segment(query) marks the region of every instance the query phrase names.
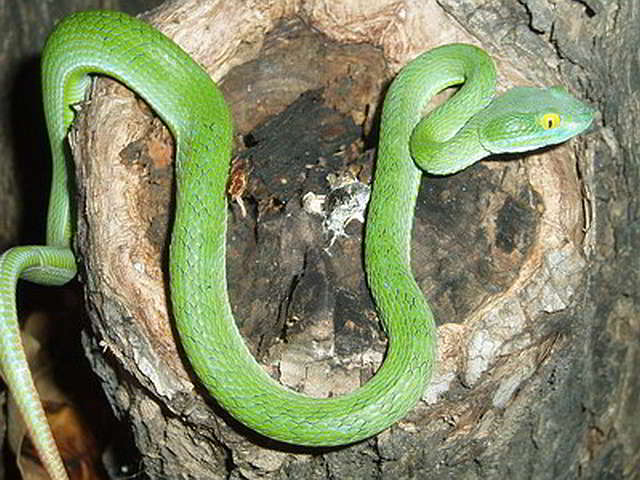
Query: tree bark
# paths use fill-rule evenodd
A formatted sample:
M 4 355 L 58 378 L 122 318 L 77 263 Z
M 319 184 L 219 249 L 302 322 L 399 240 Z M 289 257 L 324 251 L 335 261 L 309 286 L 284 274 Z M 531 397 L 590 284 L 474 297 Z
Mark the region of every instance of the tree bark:
M 638 62 L 635 48 L 638 2 L 458 1 L 389 1 L 226 2 L 172 1 L 146 18 L 185 48 L 221 85 L 234 113 L 238 159 L 233 177 L 247 183 L 240 191 L 247 216 L 233 203 L 228 246 L 230 292 L 236 318 L 254 353 L 284 384 L 313 395 L 336 395 L 357 387 L 373 374 L 384 356 L 384 342 L 364 280 L 361 257 L 362 224 L 333 216 L 342 200 L 366 190 L 373 169 L 372 150 L 384 88 L 400 67 L 424 50 L 455 40 L 479 44 L 497 60 L 500 86 L 563 84 L 598 107 L 601 113 L 592 132 L 559 147 L 516 158 L 488 160 L 448 178 L 424 177 L 416 215 L 412 249 L 414 272 L 439 320 L 438 368 L 420 403 L 404 420 L 371 440 L 329 452 L 266 445 L 222 411 L 199 385 L 179 347 L 168 311 L 166 263 L 172 196 L 172 138 L 148 108 L 114 81 L 98 81 L 90 104 L 82 108 L 73 138 L 79 196 L 77 244 L 93 330 L 85 335 L 85 348 L 116 411 L 129 420 L 149 478 L 382 478 L 633 478 L 640 458 L 640 429 L 636 419 L 640 386 L 632 367 L 638 363 L 638 202 L 632 193 L 638 182 L 637 129 Z M 320 216 L 302 200 L 309 193 L 329 196 Z M 329 179 L 352 178 L 351 188 Z

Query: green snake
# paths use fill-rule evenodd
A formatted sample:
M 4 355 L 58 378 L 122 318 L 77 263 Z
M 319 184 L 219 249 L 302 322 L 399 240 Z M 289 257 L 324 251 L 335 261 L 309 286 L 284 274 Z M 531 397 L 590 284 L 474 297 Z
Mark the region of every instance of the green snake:
M 45 246 L 13 247 L 0 257 L 0 331 L 2 372 L 24 418 L 38 453 L 53 480 L 67 478 L 31 377 L 20 340 L 15 300 L 17 278 L 48 285 L 64 284 L 76 275 L 76 262 L 71 247 L 73 231 L 72 191 L 65 139 L 74 116 L 73 106 L 84 100 L 91 75 L 104 75 L 117 79 L 142 97 L 168 126 L 176 142 L 176 206 L 170 249 L 170 289 L 172 310 L 183 349 L 203 385 L 229 414 L 258 433 L 282 442 L 310 446 L 333 446 L 353 443 L 379 433 L 404 416 L 421 398 L 435 363 L 436 331 L 431 310 L 412 276 L 409 250 L 413 216 L 422 170 L 435 174 L 454 174 L 489 154 L 525 151 L 563 142 L 590 126 L 595 111 L 560 88 L 515 88 L 495 97 L 496 71 L 492 60 L 481 48 L 462 44 L 446 45 L 426 52 L 405 66 L 392 84 L 383 105 L 379 151 L 366 225 L 365 262 L 367 277 L 389 344 L 384 363 L 374 377 L 354 392 L 334 398 L 311 398 L 282 387 L 255 361 L 237 329 L 229 303 L 225 273 L 225 242 L 227 218 L 226 190 L 232 141 L 231 117 L 222 95 L 207 73 L 177 45 L 147 24 L 119 12 L 98 11 L 74 14 L 61 21 L 47 41 L 42 58 L 42 78 L 45 113 L 52 152 L 53 174 Z M 461 83 L 462 87 L 454 96 L 422 120 L 422 111 L 436 92 Z

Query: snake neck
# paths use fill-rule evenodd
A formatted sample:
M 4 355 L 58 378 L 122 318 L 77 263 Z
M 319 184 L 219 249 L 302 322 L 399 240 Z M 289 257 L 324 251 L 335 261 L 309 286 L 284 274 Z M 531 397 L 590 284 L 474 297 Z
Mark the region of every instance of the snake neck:
M 434 175 L 448 175 L 462 170 L 483 158 L 491 154 L 481 143 L 479 132 L 479 121 L 480 115 L 476 114 L 454 135 L 449 138 L 439 138 L 438 126 L 429 116 L 420 121 L 413 131 L 410 142 L 410 152 L 415 163 L 423 170 Z

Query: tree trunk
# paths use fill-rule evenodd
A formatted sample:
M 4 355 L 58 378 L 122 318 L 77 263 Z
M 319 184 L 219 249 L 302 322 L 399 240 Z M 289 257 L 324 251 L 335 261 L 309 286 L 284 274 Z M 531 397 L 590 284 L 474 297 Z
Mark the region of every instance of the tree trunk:
M 490 159 L 449 178 L 424 177 L 415 217 L 412 251 L 414 273 L 438 318 L 438 367 L 419 405 L 404 420 L 371 440 L 332 451 L 273 447 L 233 421 L 200 386 L 179 347 L 168 308 L 166 263 L 172 204 L 172 140 L 165 127 L 135 96 L 111 80 L 97 82 L 91 101 L 81 109 L 73 138 L 79 196 L 77 245 L 93 329 L 85 337 L 85 348 L 116 411 L 131 423 L 146 473 L 150 478 L 365 478 L 633 478 L 640 460 L 640 426 L 636 421 L 640 384 L 632 366 L 638 364 L 639 299 L 637 290 L 638 204 L 632 194 L 640 176 L 634 138 L 637 117 L 638 63 L 635 46 L 640 5 L 636 2 L 459 1 L 389 1 L 230 2 L 193 0 L 168 3 L 147 19 L 184 48 L 220 83 L 233 112 L 237 155 L 233 175 L 242 203 L 232 203 L 228 239 L 228 276 L 235 317 L 253 352 L 282 383 L 311 395 L 328 396 L 351 391 L 371 376 L 382 361 L 386 345 L 364 279 L 361 256 L 362 223 L 345 220 L 363 213 L 358 206 L 345 217 L 337 215 L 345 199 L 361 200 L 372 174 L 378 115 L 385 88 L 401 66 L 421 52 L 454 40 L 483 46 L 497 60 L 500 90 L 513 85 L 566 85 L 578 96 L 592 102 L 602 112 L 591 132 L 565 145 L 526 156 Z M 309 200 L 327 197 L 324 210 L 315 210 Z
M 162 0 L 56 0 L 42 1 L 0 0 L 0 30 L 2 37 L 0 50 L 0 253 L 9 247 L 22 244 L 43 244 L 45 237 L 46 212 L 50 185 L 50 155 L 42 107 L 40 73 L 40 54 L 46 38 L 58 20 L 74 11 L 100 8 L 107 9 L 119 9 L 133 14 L 159 4 Z M 51 295 L 41 295 L 46 291 L 20 288 L 21 321 L 32 313 L 51 306 L 50 298 L 55 295 L 55 307 L 48 311 L 59 313 L 64 310 L 62 298 L 69 298 L 57 289 L 46 289 Z M 4 447 L 7 416 L 11 417 L 13 412 L 0 408 L 0 447 Z M 56 322 L 52 329 L 63 337 L 70 332 L 66 325 L 73 323 L 77 332 L 79 322 L 74 318 L 68 323 Z M 11 462 L 0 463 L 0 478 L 14 478 L 17 474 Z M 78 335 L 67 335 L 70 341 L 78 345 Z M 0 396 L 0 406 L 4 407 L 6 398 L 4 391 Z M 55 343 L 55 350 L 65 350 L 63 343 Z M 72 357 L 67 350 L 66 360 Z M 21 460 L 28 458 L 28 451 Z M 13 430 L 22 430 L 20 425 Z

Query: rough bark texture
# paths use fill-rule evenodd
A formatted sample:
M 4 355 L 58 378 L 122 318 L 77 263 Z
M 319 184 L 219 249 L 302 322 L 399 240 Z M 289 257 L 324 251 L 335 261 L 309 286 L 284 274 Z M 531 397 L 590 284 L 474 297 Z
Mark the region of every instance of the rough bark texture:
M 147 476 L 154 478 L 310 479 L 571 478 L 635 478 L 640 465 L 639 378 L 633 367 L 640 362 L 638 277 L 639 211 L 636 190 L 640 176 L 637 139 L 638 115 L 637 2 L 422 0 L 222 2 L 170 1 L 147 18 L 179 43 L 219 81 L 234 113 L 238 157 L 233 174 L 248 215 L 243 218 L 239 204 L 232 204 L 227 256 L 232 304 L 240 326 L 257 356 L 283 383 L 313 395 L 339 394 L 357 387 L 374 373 L 384 355 L 384 342 L 364 280 L 361 258 L 361 223 L 352 220 L 341 237 L 338 207 L 364 190 L 372 174 L 377 114 L 386 85 L 400 67 L 423 50 L 454 40 L 482 45 L 497 59 L 501 89 L 513 85 L 564 84 L 602 111 L 592 132 L 561 147 L 520 158 L 486 161 L 450 178 L 424 178 L 417 210 L 412 254 L 415 274 L 439 319 L 439 365 L 422 401 L 404 421 L 365 443 L 330 451 L 266 447 L 219 409 L 194 378 L 178 346 L 167 308 L 166 241 L 171 209 L 172 148 L 170 134 L 143 104 L 115 82 L 98 81 L 90 104 L 83 108 L 73 137 L 79 188 L 78 244 L 93 330 L 85 335 L 85 347 L 116 411 L 131 423 Z M 329 195 L 320 216 L 308 200 Z M 344 178 L 358 180 L 341 188 Z

